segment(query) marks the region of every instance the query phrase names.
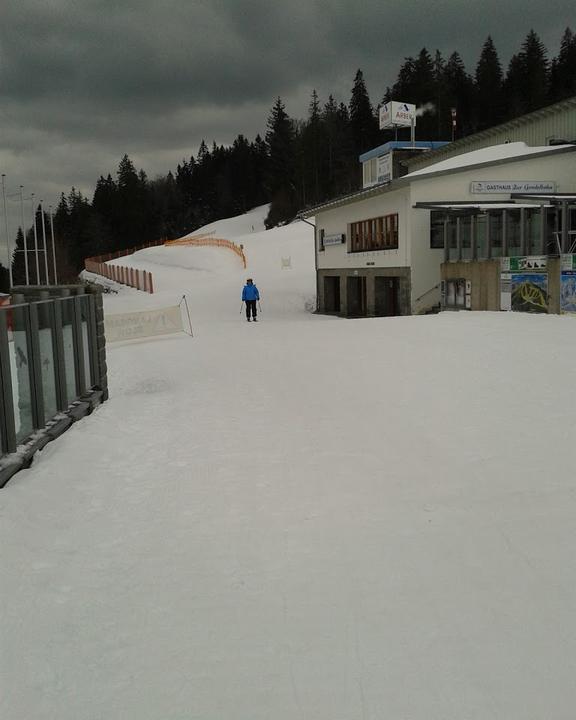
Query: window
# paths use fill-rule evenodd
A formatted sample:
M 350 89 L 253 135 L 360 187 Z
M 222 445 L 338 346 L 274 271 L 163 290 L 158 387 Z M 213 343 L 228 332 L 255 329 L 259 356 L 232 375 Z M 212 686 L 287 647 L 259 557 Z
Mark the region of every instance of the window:
M 363 187 L 367 187 L 376 184 L 378 180 L 377 175 L 377 158 L 373 158 L 363 163 Z
M 374 218 L 353 223 L 350 226 L 350 241 L 349 252 L 361 252 L 390 249 L 398 249 L 398 214 L 391 214 L 386 216 Z
M 432 211 L 430 214 L 430 249 L 439 249 L 444 248 L 444 213 L 436 211 Z

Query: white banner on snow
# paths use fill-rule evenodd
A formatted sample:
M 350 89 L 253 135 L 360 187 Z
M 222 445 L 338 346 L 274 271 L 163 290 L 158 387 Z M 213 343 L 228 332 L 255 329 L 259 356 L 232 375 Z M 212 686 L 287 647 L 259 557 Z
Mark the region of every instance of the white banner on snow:
M 128 313 L 105 315 L 105 333 L 107 342 L 113 342 L 183 332 L 183 326 L 180 306 L 174 306 L 166 308 Z

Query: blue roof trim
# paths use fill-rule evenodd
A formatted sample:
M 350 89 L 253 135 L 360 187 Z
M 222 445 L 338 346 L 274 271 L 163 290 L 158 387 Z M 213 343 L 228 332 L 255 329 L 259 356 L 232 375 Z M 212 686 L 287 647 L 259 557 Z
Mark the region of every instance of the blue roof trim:
M 364 162 L 370 159 L 386 154 L 392 150 L 399 149 L 423 148 L 430 150 L 435 150 L 451 143 L 447 141 L 416 141 L 413 147 L 409 139 L 404 141 L 390 141 L 382 145 L 372 149 L 364 153 L 359 156 L 359 161 Z

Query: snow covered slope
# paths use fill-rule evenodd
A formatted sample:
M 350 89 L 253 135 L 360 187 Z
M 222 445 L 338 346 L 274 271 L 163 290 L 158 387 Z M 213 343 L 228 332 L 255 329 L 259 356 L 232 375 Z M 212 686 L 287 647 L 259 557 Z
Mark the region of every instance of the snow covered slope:
M 128 289 L 106 299 L 108 311 L 174 303 L 184 291 L 190 297 L 196 337 L 178 336 L 113 345 L 107 349 L 111 400 L 45 449 L 32 468 L 19 474 L 1 493 L 0 718 L 8 720 L 295 720 L 543 720 L 572 720 L 576 703 L 575 561 L 576 485 L 573 456 L 576 326 L 574 318 L 497 313 L 445 313 L 435 316 L 350 321 L 309 315 L 303 307 L 314 291 L 312 228 L 299 224 L 265 233 L 244 219 L 237 235 L 230 220 L 226 237 L 246 244 L 250 272 L 262 290 L 262 323 L 249 326 L 239 313 L 241 287 L 246 274 L 232 253 L 205 248 L 148 250 L 131 259 L 157 274 L 159 291 L 154 297 Z M 291 255 L 293 270 L 281 270 L 281 257 Z
M 300 221 L 268 232 L 264 230 L 264 222 L 269 206 L 262 206 L 245 215 L 216 222 L 194 231 L 193 235 L 214 231 L 214 237 L 231 240 L 244 246 L 247 263 L 246 271 L 237 256 L 228 249 L 209 247 L 182 247 L 174 246 L 150 248 L 117 260 L 117 264 L 139 268 L 153 273 L 156 294 L 146 297 L 137 291 L 121 289 L 119 298 L 107 299 L 107 307 L 114 308 L 113 312 L 175 304 L 186 294 L 196 323 L 203 327 L 213 327 L 215 323 L 237 322 L 241 303 L 241 291 L 247 277 L 252 277 L 260 291 L 263 316 L 275 320 L 307 317 L 306 308 L 313 305 L 315 293 L 314 240 L 313 227 Z

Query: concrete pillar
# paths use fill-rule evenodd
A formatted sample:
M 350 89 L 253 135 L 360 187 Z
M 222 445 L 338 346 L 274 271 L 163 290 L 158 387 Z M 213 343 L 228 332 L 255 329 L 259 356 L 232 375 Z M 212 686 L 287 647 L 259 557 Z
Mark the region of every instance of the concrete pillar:
M 375 315 L 375 277 L 372 271 L 366 275 L 366 314 L 371 317 Z
M 540 254 L 546 254 L 546 227 L 547 211 L 546 207 L 542 205 L 540 208 Z
M 340 274 L 340 289 L 341 311 L 341 315 L 348 315 L 347 285 L 347 274 Z
M 520 212 L 520 245 L 521 249 L 520 251 L 521 255 L 527 255 L 526 232 L 526 209 L 521 207 Z
M 461 217 L 457 216 L 456 221 L 456 229 L 457 251 L 457 260 L 460 261 L 462 260 L 462 243 L 460 222 L 460 218 Z

